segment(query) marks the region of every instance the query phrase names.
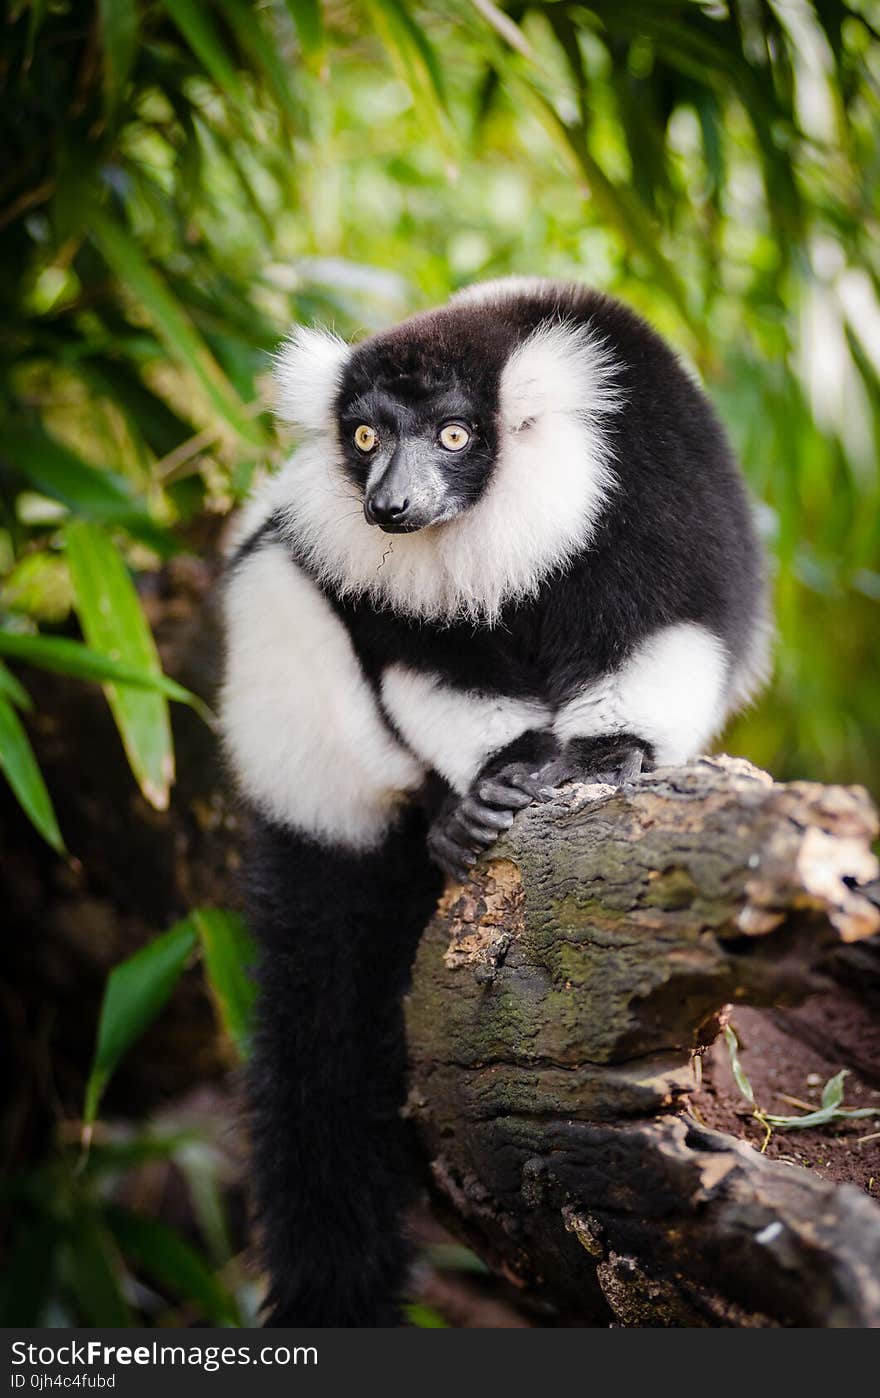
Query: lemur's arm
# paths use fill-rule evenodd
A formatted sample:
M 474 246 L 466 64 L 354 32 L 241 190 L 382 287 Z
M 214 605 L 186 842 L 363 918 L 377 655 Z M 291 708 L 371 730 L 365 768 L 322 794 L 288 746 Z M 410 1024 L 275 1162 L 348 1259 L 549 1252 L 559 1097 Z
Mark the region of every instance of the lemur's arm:
M 512 822 L 515 812 L 570 780 L 587 780 L 617 785 L 632 778 L 648 764 L 685 761 L 700 750 L 723 722 L 729 685 L 729 662 L 721 640 L 705 628 L 689 622 L 656 630 L 633 648 L 621 666 L 585 683 L 554 709 L 546 728 L 531 729 L 486 759 L 463 798 L 449 802 L 436 820 L 428 842 L 434 860 L 458 879 Z
M 232 562 L 225 584 L 226 660 L 221 709 L 225 749 L 243 795 L 260 814 L 279 827 L 295 830 L 321 843 L 353 850 L 376 848 L 395 819 L 403 794 L 419 788 L 426 768 L 393 737 L 362 671 L 346 630 L 317 586 L 291 559 L 282 543 L 266 536 Z

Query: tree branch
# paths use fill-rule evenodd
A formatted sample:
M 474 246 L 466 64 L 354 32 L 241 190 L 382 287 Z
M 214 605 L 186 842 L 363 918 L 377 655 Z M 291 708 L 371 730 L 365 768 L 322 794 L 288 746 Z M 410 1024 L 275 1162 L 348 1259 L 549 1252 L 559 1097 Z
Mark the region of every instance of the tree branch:
M 408 1109 L 425 1146 L 438 1211 L 494 1266 L 539 1303 L 569 1318 L 595 1324 L 880 1325 L 880 1208 L 851 1185 L 833 1186 L 805 1170 L 769 1161 L 740 1140 L 702 1127 L 688 1112 L 695 1050 L 713 1041 L 728 1003 L 793 1004 L 824 985 L 823 965 L 835 947 L 869 937 L 880 928 L 878 908 L 858 887 L 878 876 L 869 842 L 877 835 L 876 814 L 863 791 L 803 783 L 779 785 L 745 762 L 720 757 L 646 775 L 624 789 L 572 786 L 547 805 L 529 807 L 465 887 L 449 887 L 420 945 L 407 1012 L 412 1075 Z

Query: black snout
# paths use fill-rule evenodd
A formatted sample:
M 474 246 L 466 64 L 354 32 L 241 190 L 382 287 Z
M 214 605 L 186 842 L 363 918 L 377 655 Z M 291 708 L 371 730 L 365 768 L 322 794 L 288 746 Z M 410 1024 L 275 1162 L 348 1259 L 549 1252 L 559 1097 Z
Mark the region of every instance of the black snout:
M 406 527 L 408 513 L 410 506 L 409 498 L 399 496 L 397 492 L 384 491 L 380 488 L 367 497 L 364 508 L 368 522 L 379 525 L 383 529 L 401 529 Z

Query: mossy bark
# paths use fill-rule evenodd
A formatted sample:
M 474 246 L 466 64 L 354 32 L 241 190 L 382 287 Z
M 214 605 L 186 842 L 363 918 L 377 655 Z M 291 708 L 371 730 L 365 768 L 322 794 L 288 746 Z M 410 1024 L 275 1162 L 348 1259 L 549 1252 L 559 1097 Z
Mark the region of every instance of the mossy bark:
M 875 813 L 863 791 L 801 783 L 779 785 L 747 763 L 721 758 L 645 775 L 624 789 L 573 787 L 523 813 L 465 886 L 449 887 L 419 947 L 407 1012 L 412 1075 L 408 1107 L 428 1157 L 434 1200 L 443 1218 L 536 1303 L 580 1323 L 642 1325 L 880 1325 L 880 1208 L 852 1186 L 833 1186 L 798 1168 L 770 1162 L 736 1139 L 704 1128 L 686 1110 L 698 1051 L 716 1036 L 728 1003 L 793 1004 L 821 986 L 823 962 L 836 946 L 871 936 L 880 925 L 877 907 L 857 889 L 878 873 L 869 845 L 877 830 Z

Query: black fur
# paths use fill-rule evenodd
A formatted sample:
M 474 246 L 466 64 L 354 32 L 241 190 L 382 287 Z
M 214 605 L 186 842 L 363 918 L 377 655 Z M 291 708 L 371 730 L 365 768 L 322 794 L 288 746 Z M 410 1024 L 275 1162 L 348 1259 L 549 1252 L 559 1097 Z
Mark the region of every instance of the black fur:
M 400 1002 L 418 936 L 442 885 L 425 845 L 431 818 L 431 850 L 449 867 L 458 868 L 469 832 L 487 826 L 486 845 L 498 824 L 488 817 L 540 796 L 541 780 L 557 784 L 576 774 L 630 775 L 653 755 L 642 734 L 559 743 L 548 732 L 536 730 L 488 759 L 464 805 L 437 781 L 426 809 L 412 803 L 379 850 L 364 856 L 326 847 L 255 818 L 248 868 L 250 918 L 261 948 L 259 1024 L 251 1076 L 255 1193 L 271 1281 L 270 1324 L 370 1325 L 395 1323 L 406 1258 L 399 1222 L 413 1189 L 399 1110 L 405 1094 Z M 676 622 L 698 622 L 720 638 L 735 661 L 747 655 L 762 605 L 762 561 L 744 488 L 715 413 L 669 349 L 635 314 L 600 294 L 577 287 L 552 287 L 493 304 L 460 304 L 418 317 L 357 347 L 346 367 L 336 402 L 345 468 L 353 485 L 363 489 L 370 463 L 351 441 L 359 422 L 375 423 L 392 439 L 414 434 L 428 444 L 437 421 L 449 416 L 469 423 L 473 441 L 449 466 L 449 492 L 463 509 L 482 496 L 494 471 L 500 374 L 513 349 L 545 319 L 587 324 L 601 336 L 618 368 L 616 384 L 625 405 L 606 420 L 617 480 L 588 548 L 526 601 L 508 603 L 495 625 L 421 620 L 323 586 L 378 697 L 384 668 L 394 662 L 439 675 L 450 686 L 561 705 L 593 678 L 618 667 L 648 634 Z M 271 520 L 240 552 L 278 544 L 283 534 Z
M 255 818 L 246 862 L 249 921 L 259 947 L 259 1012 L 249 1074 L 253 1194 L 262 1230 L 261 1247 L 272 1280 L 265 1323 L 274 1326 L 371 1326 L 399 1324 L 399 1297 L 409 1256 L 399 1223 L 414 1195 L 416 1178 L 400 1113 L 405 1083 L 401 1001 L 416 943 L 442 889 L 442 876 L 425 858 L 425 812 L 413 806 L 379 849 L 363 856 L 326 848 Z

